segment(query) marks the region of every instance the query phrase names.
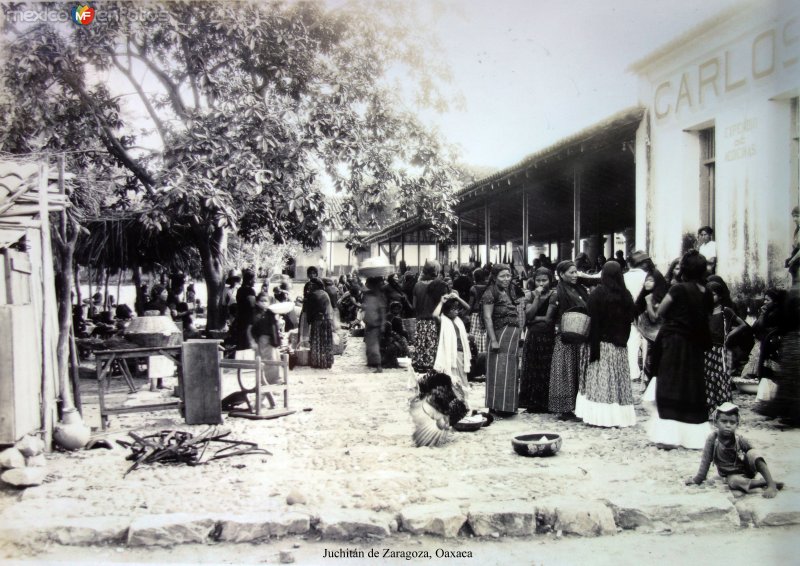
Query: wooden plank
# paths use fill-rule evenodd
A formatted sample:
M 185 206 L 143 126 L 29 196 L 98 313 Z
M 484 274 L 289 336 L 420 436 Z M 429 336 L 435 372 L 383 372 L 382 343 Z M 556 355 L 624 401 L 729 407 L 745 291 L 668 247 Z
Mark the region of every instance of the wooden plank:
M 221 376 L 219 360 L 219 342 L 215 340 L 189 340 L 183 344 L 182 351 L 183 371 L 182 394 L 185 416 L 186 424 L 222 424 L 221 395 Z
M 176 409 L 180 406 L 180 401 L 176 400 L 162 403 L 141 405 L 136 406 L 120 407 L 111 408 L 107 407 L 104 412 L 105 415 L 132 413 Z
M 35 318 L 32 305 L 2 305 L 0 309 L 0 355 L 0 444 L 11 444 L 26 434 L 31 433 L 41 428 L 39 408 L 39 390 L 40 386 L 37 341 L 30 337 L 36 335 Z

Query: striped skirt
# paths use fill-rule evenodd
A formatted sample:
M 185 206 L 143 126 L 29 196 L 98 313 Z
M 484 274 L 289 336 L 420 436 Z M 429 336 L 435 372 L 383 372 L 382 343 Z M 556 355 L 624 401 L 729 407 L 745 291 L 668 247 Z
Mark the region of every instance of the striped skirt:
M 522 360 L 522 373 L 520 377 L 520 406 L 536 412 L 546 412 L 548 405 L 550 373 L 554 344 L 554 334 L 550 332 L 533 332 L 530 328 L 525 339 Z
M 310 324 L 310 360 L 309 365 L 314 368 L 325 369 L 331 368 L 333 364 L 333 344 L 331 323 L 329 319 L 314 320 Z
M 506 326 L 498 332 L 497 337 L 500 349 L 496 352 L 489 351 L 487 355 L 486 370 L 486 406 L 490 409 L 506 412 L 516 412 L 519 402 L 519 391 L 518 366 L 517 358 L 519 349 L 520 329 L 512 326 Z
M 480 313 L 472 313 L 470 316 L 470 325 L 469 336 L 472 337 L 476 346 L 478 354 L 486 353 L 487 349 L 487 337 L 483 322 Z

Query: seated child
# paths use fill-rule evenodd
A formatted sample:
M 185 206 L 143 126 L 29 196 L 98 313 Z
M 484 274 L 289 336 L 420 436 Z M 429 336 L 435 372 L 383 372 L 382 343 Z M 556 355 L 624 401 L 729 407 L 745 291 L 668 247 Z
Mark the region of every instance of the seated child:
M 732 403 L 726 401 L 716 409 L 714 416 L 714 423 L 717 430 L 709 435 L 704 448 L 700 466 L 697 474 L 685 480 L 686 485 L 701 484 L 705 479 L 712 461 L 716 466 L 719 474 L 730 488 L 749 493 L 751 489 L 765 487 L 763 498 L 774 498 L 778 490 L 783 488 L 783 483 L 774 481 L 764 459 L 743 436 L 735 434 L 739 421 L 739 407 Z M 762 479 L 755 479 L 756 473 L 761 473 Z

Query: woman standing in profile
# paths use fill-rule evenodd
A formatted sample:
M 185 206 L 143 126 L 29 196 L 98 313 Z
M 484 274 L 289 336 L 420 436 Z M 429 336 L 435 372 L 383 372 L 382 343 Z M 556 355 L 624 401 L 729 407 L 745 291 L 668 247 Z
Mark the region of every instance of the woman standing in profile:
M 526 307 L 526 323 L 527 329 L 523 353 L 520 383 L 520 406 L 525 408 L 530 412 L 547 412 L 549 391 L 550 370 L 554 344 L 554 327 L 547 319 L 547 312 L 551 295 L 555 292 L 555 283 L 552 271 L 541 266 L 535 271 L 533 279 L 532 303 Z
M 585 342 L 577 343 L 570 343 L 563 341 L 560 327 L 556 334 L 550 373 L 548 411 L 552 413 L 560 413 L 560 419 L 565 420 L 574 417 L 575 405 L 580 377 L 586 366 L 587 350 Z M 578 272 L 574 262 L 566 260 L 559 263 L 556 269 L 559 279 L 556 291 L 550 298 L 547 314 L 547 322 L 554 325 L 560 321 L 563 314 L 570 309 L 587 309 L 588 292 L 578 281 Z
M 706 258 L 693 249 L 683 256 L 680 267 L 682 281 L 672 286 L 656 313 L 664 321 L 658 335 L 653 353 L 653 363 L 657 367 L 656 394 L 657 415 L 648 424 L 649 439 L 658 446 L 667 448 L 681 446 L 692 449 L 702 449 L 709 432 L 704 373 L 704 352 L 712 347 L 708 320 L 713 308 L 713 297 L 703 284 L 707 268 Z
M 587 424 L 605 427 L 625 427 L 635 425 L 636 420 L 628 359 L 627 344 L 635 312 L 633 299 L 625 284 L 620 266 L 614 261 L 604 265 L 601 271 L 601 282 L 588 298 L 587 307 L 591 321 L 589 339 L 589 361 L 584 378 L 581 380 L 574 413 Z
M 481 299 L 484 325 L 487 335 L 488 349 L 486 367 L 486 405 L 492 412 L 507 415 L 516 413 L 519 403 L 519 385 L 517 369 L 517 360 L 520 332 L 517 305 L 511 286 L 512 275 L 509 266 L 502 264 L 493 265 L 490 281 Z

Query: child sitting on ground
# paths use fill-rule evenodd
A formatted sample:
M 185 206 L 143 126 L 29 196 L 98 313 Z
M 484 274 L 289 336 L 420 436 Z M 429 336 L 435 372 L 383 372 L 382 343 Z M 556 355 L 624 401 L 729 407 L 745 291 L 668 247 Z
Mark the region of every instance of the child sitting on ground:
M 763 498 L 774 498 L 778 490 L 783 488 L 783 483 L 774 481 L 764 459 L 743 436 L 735 434 L 739 421 L 739 407 L 733 403 L 725 402 L 715 410 L 714 421 L 717 430 L 709 435 L 703 451 L 700 467 L 696 475 L 685 480 L 686 485 L 701 484 L 706 478 L 712 459 L 719 473 L 729 488 L 749 493 L 751 489 L 765 487 Z M 756 473 L 761 473 L 762 479 L 755 479 Z

